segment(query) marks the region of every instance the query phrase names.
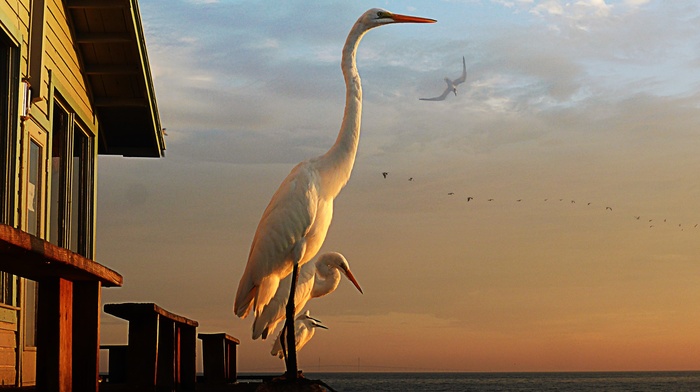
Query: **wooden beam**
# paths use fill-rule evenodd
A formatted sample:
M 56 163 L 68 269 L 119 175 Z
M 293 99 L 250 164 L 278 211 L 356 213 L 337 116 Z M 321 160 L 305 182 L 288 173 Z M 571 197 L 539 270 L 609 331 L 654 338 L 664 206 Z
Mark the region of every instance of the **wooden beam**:
M 122 43 L 126 43 L 133 42 L 134 39 L 127 33 L 77 33 L 76 36 L 76 43 L 81 44 L 91 44 Z
M 100 281 L 104 287 L 122 286 L 123 278 L 118 273 L 102 265 L 69 250 L 55 245 L 10 226 L 0 224 L 0 270 L 38 281 L 48 278 L 59 277 L 75 281 Z
M 99 98 L 94 98 L 94 105 L 99 108 L 100 107 L 106 108 L 107 107 L 148 107 L 148 101 L 144 98 L 112 98 L 103 97 Z
M 73 8 L 87 9 L 89 8 L 93 9 L 106 8 L 125 8 L 129 6 L 128 1 L 122 0 L 65 0 L 66 7 L 70 9 Z
M 90 75 L 137 75 L 141 73 L 141 69 L 128 64 L 126 65 L 86 65 L 84 71 L 85 74 Z

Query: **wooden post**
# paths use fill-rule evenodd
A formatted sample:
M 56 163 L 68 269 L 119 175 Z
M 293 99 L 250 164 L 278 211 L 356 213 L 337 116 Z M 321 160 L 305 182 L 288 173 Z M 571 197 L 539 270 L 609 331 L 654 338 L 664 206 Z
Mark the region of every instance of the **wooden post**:
M 109 364 L 108 369 L 109 374 L 108 381 L 110 383 L 124 383 L 127 381 L 128 345 L 106 345 L 100 347 L 103 349 L 108 349 Z
M 156 380 L 156 386 L 175 389 L 175 323 L 159 315 L 159 333 L 157 345 L 158 356 Z
M 226 355 L 225 344 L 222 338 L 220 338 L 220 334 L 199 334 L 199 337 L 202 341 L 203 367 L 205 383 L 210 384 L 220 385 L 226 383 Z
M 72 331 L 73 311 L 73 286 L 72 282 L 62 278 L 48 278 L 39 282 L 38 289 L 37 342 L 37 390 L 46 391 L 69 392 L 73 391 L 72 378 L 72 343 L 73 335 Z
M 237 346 L 239 343 L 237 340 L 235 341 L 226 340 L 225 343 L 226 367 L 226 378 L 228 382 L 233 383 L 237 382 Z
M 179 382 L 183 389 L 188 390 L 194 390 L 196 386 L 196 328 L 188 325 L 178 324 L 179 338 L 179 357 L 178 361 L 179 369 Z
M 156 373 L 158 358 L 158 315 L 154 312 L 129 320 L 129 333 L 127 373 L 127 378 L 129 383 L 136 386 L 147 386 L 151 387 L 156 385 Z
M 236 351 L 236 346 L 240 344 L 239 340 L 225 333 L 201 333 L 198 335 L 202 342 L 203 367 L 204 373 L 205 383 L 214 385 L 218 385 L 236 382 L 237 378 Z
M 98 281 L 81 281 L 73 283 L 73 314 L 75 318 L 72 323 L 73 329 L 73 370 L 72 374 L 74 391 L 98 392 L 99 385 L 99 352 L 100 326 L 99 319 L 101 311 L 100 294 L 102 284 Z
M 131 388 L 136 387 L 149 387 L 158 390 L 169 391 L 183 389 L 190 389 L 194 390 L 196 381 L 196 334 L 197 322 L 169 312 L 153 303 L 124 303 L 120 304 L 104 304 L 104 311 L 129 321 L 128 362 L 127 382 Z

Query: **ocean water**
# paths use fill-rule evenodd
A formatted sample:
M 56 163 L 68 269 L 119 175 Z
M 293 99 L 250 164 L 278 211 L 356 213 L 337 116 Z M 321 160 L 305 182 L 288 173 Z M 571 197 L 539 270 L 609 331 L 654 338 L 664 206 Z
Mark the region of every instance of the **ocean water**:
M 308 378 L 321 380 L 338 392 L 451 391 L 503 392 L 518 391 L 544 392 L 548 391 L 595 392 L 671 392 L 700 391 L 700 372 L 572 372 L 570 373 L 309 373 L 304 375 Z

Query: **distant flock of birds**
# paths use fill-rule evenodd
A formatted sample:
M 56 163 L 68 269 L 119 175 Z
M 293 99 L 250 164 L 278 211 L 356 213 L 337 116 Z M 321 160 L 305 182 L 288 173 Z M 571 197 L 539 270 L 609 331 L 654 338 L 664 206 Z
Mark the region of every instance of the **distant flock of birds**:
M 641 215 L 634 215 L 631 217 L 638 221 L 648 223 L 650 228 L 658 227 L 657 224 L 662 224 L 669 225 L 670 223 L 667 218 L 661 219 L 647 218 L 643 220 Z M 682 231 L 687 227 L 695 229 L 700 228 L 700 223 L 683 224 L 683 223 L 672 224 L 672 225 L 676 226 Z M 576 204 L 576 200 L 560 198 L 544 198 L 542 202 L 554 201 L 563 202 L 567 202 L 571 204 Z M 476 200 L 474 196 L 467 196 L 465 201 L 469 202 Z M 388 178 L 389 172 L 386 171 L 381 173 L 384 179 Z M 613 211 L 613 207 L 609 206 L 605 206 L 605 210 L 611 212 Z M 524 199 L 519 198 L 517 199 L 513 199 L 514 202 L 519 203 L 524 201 Z M 447 192 L 446 196 L 455 196 L 455 192 Z M 495 198 L 484 198 L 488 202 L 494 202 Z M 586 202 L 587 207 L 594 204 L 593 202 Z M 407 181 L 413 181 L 415 177 L 409 177 Z

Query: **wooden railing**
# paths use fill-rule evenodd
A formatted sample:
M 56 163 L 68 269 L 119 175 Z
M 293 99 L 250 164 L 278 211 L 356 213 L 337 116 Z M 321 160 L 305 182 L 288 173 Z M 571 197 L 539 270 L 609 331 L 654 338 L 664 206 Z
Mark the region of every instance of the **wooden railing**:
M 194 390 L 196 381 L 196 334 L 197 322 L 168 311 L 153 303 L 121 303 L 117 304 L 104 304 L 104 312 L 129 321 L 128 332 L 128 344 L 125 350 L 119 346 L 101 346 L 110 351 L 110 375 L 114 374 L 117 379 L 111 382 L 122 381 L 135 389 Z M 119 380 L 125 376 L 126 380 Z

